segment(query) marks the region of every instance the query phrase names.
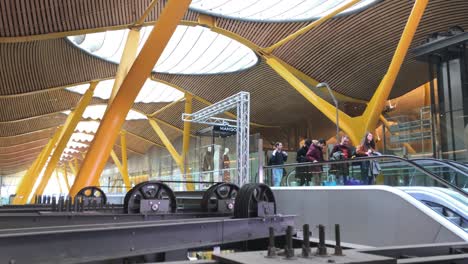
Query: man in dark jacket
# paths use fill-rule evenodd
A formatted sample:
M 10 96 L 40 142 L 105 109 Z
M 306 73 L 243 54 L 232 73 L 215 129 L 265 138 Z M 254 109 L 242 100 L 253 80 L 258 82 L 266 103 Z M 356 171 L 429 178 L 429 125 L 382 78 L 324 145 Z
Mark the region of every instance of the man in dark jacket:
M 311 179 L 311 175 L 309 169 L 309 167 L 305 166 L 306 167 L 302 166 L 303 167 L 297 167 L 296 170 L 296 177 L 299 181 L 299 186 L 308 185 Z M 306 155 L 312 142 L 312 140 L 308 139 L 306 139 L 301 147 L 297 152 L 296 161 L 299 163 L 307 162 L 307 160 Z
M 287 153 L 282 150 L 282 146 L 283 147 L 281 142 L 277 142 L 276 144 L 275 142 L 275 149 L 270 157 L 269 164 L 272 165 L 283 165 L 286 161 L 288 156 Z M 279 168 L 273 168 L 272 170 L 273 178 L 272 180 L 273 186 L 280 186 L 283 175 L 283 169 L 285 169 L 281 167 Z
M 323 148 L 326 144 L 326 142 L 323 138 L 318 140 L 313 140 L 306 155 L 307 161 L 315 163 L 318 162 L 322 162 L 324 161 L 323 154 Z M 312 175 L 314 178 L 314 184 L 316 185 L 320 185 L 322 173 L 323 170 L 322 165 L 316 165 L 314 166 L 310 166 L 310 170 Z
M 345 160 L 350 159 L 355 153 L 355 149 L 351 146 L 349 137 L 346 135 L 342 136 L 340 144 L 335 145 L 332 150 L 330 154 L 330 161 L 337 160 Z M 329 172 L 334 174 L 338 177 L 341 177 L 340 181 L 342 180 L 344 185 L 346 183 L 349 172 L 349 163 L 342 163 L 340 164 L 332 165 Z

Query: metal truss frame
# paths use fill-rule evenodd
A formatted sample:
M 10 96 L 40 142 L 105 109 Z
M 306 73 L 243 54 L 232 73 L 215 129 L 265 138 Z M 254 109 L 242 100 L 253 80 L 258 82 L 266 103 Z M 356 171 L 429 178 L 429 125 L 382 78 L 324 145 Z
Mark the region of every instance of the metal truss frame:
M 181 118 L 185 122 L 189 122 L 210 125 L 220 125 L 232 127 L 237 127 L 236 139 L 237 145 L 237 184 L 241 186 L 249 181 L 249 135 L 250 113 L 250 93 L 242 91 L 236 94 L 211 105 L 191 114 L 183 113 Z M 237 112 L 237 120 L 216 117 L 216 116 L 235 108 Z

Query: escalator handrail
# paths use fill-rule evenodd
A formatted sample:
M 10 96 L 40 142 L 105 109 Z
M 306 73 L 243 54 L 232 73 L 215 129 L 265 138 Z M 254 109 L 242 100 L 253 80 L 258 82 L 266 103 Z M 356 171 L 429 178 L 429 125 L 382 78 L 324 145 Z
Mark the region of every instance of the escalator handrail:
M 449 162 L 444 160 L 440 160 L 431 158 L 418 158 L 416 159 L 411 159 L 411 161 L 416 161 L 414 162 L 423 161 L 427 162 L 436 163 L 442 165 L 454 170 L 456 172 L 461 174 L 466 177 L 468 177 L 468 175 L 467 171 L 464 171 L 462 170 L 458 167 Z
M 468 198 L 468 193 L 461 188 L 451 183 L 439 176 L 427 170 L 415 162 L 407 159 L 392 155 L 382 155 L 378 156 L 361 157 L 350 159 L 344 160 L 330 161 L 318 162 L 290 163 L 292 164 L 275 165 L 263 166 L 263 169 L 283 168 L 288 167 L 307 167 L 313 165 L 313 166 L 328 165 L 342 164 L 358 162 L 385 159 L 394 159 L 410 165 L 439 183 L 448 188 L 450 188 Z
M 450 160 L 446 160 L 444 159 L 443 161 L 447 162 L 455 166 L 460 168 L 460 167 L 464 169 L 468 172 L 468 165 L 464 163 L 457 161 Z

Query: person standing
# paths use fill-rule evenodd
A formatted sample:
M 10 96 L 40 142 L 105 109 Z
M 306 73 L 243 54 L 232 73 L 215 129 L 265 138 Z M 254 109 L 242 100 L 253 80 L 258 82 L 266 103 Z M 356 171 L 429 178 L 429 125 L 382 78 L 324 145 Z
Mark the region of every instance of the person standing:
M 373 133 L 367 132 L 362 140 L 360 145 L 357 147 L 356 152 L 356 156 L 361 157 L 368 157 L 373 155 L 375 151 L 375 142 L 373 137 Z M 364 184 L 371 185 L 374 183 L 374 178 L 373 174 L 370 170 L 370 161 L 362 161 L 360 165 L 361 167 L 361 175 L 362 179 L 364 182 Z
M 300 186 L 309 185 L 310 179 L 311 181 L 311 176 L 310 172 L 309 167 L 303 166 L 296 168 L 296 178 L 299 179 L 299 184 Z M 309 139 L 305 139 L 303 143 L 302 142 L 301 147 L 297 152 L 296 160 L 298 163 L 302 163 L 307 162 L 307 160 L 306 156 L 310 146 L 312 144 L 312 140 Z
M 282 150 L 283 146 L 281 142 L 277 142 L 276 144 L 275 142 L 275 148 L 271 156 L 270 157 L 269 165 L 283 165 L 287 160 L 288 154 L 284 151 Z M 272 171 L 273 176 L 272 183 L 273 186 L 280 186 L 283 175 L 283 172 L 284 168 L 280 167 L 276 168 L 273 168 Z
M 323 138 L 318 140 L 313 140 L 306 155 L 307 161 L 315 163 L 324 161 L 323 154 L 323 148 L 326 144 L 326 142 Z M 322 166 L 316 165 L 315 166 L 311 166 L 310 171 L 312 174 L 314 178 L 315 185 L 320 185 L 320 181 L 322 170 Z
M 340 143 L 334 146 L 330 154 L 330 161 L 346 160 L 351 158 L 354 154 L 354 148 L 350 145 L 350 141 L 349 136 L 345 135 L 341 137 Z M 349 171 L 349 163 L 342 163 L 340 164 L 331 165 L 330 172 L 335 174 L 342 184 L 346 184 L 348 179 Z

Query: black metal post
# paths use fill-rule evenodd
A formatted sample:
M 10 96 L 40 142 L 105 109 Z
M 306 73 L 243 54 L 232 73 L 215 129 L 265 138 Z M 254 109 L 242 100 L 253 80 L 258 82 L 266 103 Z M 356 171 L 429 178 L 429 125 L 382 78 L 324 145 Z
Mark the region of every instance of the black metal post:
M 339 224 L 335 224 L 335 240 L 336 242 L 335 251 L 334 255 L 338 255 L 339 256 L 343 255 L 342 249 L 341 246 L 340 230 L 340 226 Z

